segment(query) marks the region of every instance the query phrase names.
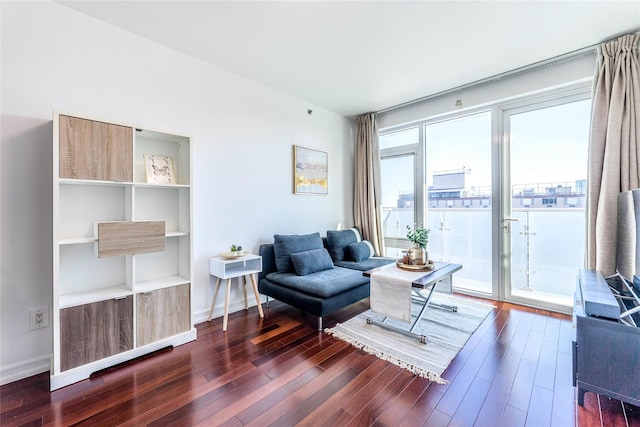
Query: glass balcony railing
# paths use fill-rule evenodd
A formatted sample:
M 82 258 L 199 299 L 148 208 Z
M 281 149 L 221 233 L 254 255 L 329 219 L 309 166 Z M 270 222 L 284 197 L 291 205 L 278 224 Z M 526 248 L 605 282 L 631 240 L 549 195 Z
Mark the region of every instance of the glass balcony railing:
M 537 210 L 519 209 L 512 212 L 512 217 L 520 220 L 511 224 L 512 248 L 512 275 L 511 280 L 513 294 L 522 291 L 532 291 L 571 298 L 575 289 L 575 278 L 578 270 L 584 266 L 585 226 L 585 209 L 541 209 Z
M 578 270 L 584 266 L 584 232 L 585 228 L 584 209 L 541 208 L 522 208 L 512 210 L 512 217 L 519 220 L 511 223 L 511 272 L 512 294 L 544 299 L 545 295 L 557 301 L 571 300 L 575 287 L 575 278 Z M 430 259 L 461 264 L 463 268 L 456 276 L 456 287 L 490 293 L 492 289 L 492 262 L 491 213 L 488 209 L 476 208 L 453 208 L 429 209 L 427 216 L 427 226 L 430 230 L 428 250 Z M 402 250 L 411 246 L 406 237 L 406 225 L 413 226 L 413 208 L 383 208 L 383 222 L 386 256 L 400 258 Z

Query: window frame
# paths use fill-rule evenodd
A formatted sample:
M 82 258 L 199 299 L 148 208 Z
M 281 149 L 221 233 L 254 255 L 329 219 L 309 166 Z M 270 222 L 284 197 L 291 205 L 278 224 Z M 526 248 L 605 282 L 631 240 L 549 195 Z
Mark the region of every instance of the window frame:
M 413 156 L 414 160 L 414 219 L 421 224 L 424 224 L 425 218 L 425 194 L 424 190 L 426 182 L 424 170 L 425 166 L 424 145 L 422 142 L 424 138 L 424 132 L 423 127 L 418 124 L 405 124 L 407 125 L 398 126 L 391 128 L 384 132 L 379 132 L 379 136 L 405 131 L 412 128 L 418 129 L 418 143 L 409 144 L 382 149 L 380 151 L 380 161 L 393 158 L 408 156 Z M 384 247 L 408 248 L 412 246 L 410 242 L 406 237 L 389 237 L 383 236 L 383 241 Z

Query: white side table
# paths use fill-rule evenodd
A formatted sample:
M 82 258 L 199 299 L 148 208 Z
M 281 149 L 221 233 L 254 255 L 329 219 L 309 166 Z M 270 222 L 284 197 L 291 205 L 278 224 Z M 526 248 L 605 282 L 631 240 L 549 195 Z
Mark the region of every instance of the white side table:
M 262 268 L 262 259 L 260 255 L 248 254 L 241 257 L 230 259 L 222 257 L 214 257 L 210 258 L 210 275 L 215 276 L 217 280 L 216 286 L 208 320 L 212 320 L 213 311 L 222 279 L 226 279 L 226 295 L 224 308 L 223 327 L 223 331 L 227 330 L 231 278 L 243 276 L 243 289 L 245 306 L 245 310 L 248 310 L 246 284 L 246 276 L 250 277 L 260 317 L 264 317 L 256 281 L 255 274 L 261 272 Z

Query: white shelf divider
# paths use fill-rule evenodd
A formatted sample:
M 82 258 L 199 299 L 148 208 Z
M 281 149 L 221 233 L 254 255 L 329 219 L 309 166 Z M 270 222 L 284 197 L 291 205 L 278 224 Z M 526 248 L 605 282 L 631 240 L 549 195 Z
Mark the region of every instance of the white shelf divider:
M 68 294 L 60 295 L 59 300 L 60 308 L 64 308 L 101 301 L 111 299 L 123 298 L 133 294 L 132 290 L 125 285 L 118 286 L 115 286 L 95 289 L 90 291 L 85 291 Z

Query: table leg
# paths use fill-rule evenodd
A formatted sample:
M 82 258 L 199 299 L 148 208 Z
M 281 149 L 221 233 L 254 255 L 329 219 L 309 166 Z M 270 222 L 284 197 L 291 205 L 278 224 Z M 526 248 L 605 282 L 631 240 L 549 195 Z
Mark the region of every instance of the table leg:
M 214 294 L 213 300 L 211 305 L 208 321 L 211 321 L 217 297 L 221 282 L 221 278 L 217 278 L 216 288 Z
M 368 324 L 375 325 L 384 329 L 402 334 L 408 337 L 413 338 L 417 338 L 422 344 L 426 344 L 427 342 L 426 336 L 418 334 L 402 329 L 393 326 L 388 324 L 383 321 L 379 321 L 375 320 L 371 317 L 367 317 L 366 322 Z
M 227 285 L 225 303 L 224 309 L 223 326 L 223 331 L 227 331 L 228 317 L 229 302 L 230 296 L 230 291 L 231 279 L 227 279 Z
M 454 312 L 456 312 L 458 311 L 458 307 L 456 306 L 447 305 L 445 304 L 431 303 L 430 306 L 435 308 L 439 308 Z
M 431 288 L 428 295 L 424 301 L 424 303 L 416 319 L 412 325 L 410 329 L 410 333 L 414 333 L 416 328 L 418 327 L 420 321 L 424 315 L 424 314 L 429 306 L 430 301 L 436 288 L 438 283 L 435 283 Z
M 254 274 L 251 274 L 250 277 L 252 284 L 252 286 L 256 300 L 257 305 L 260 317 L 263 318 L 264 316 L 262 307 L 258 290 L 256 281 L 255 276 Z
M 245 310 L 248 310 L 247 293 L 246 285 L 247 286 L 246 276 L 244 276 L 242 277 L 243 285 L 243 291 L 244 299 L 245 307 L 244 305 Z
M 458 312 L 458 307 L 441 304 L 431 303 L 431 299 L 437 287 L 440 282 L 436 282 L 431 287 L 427 296 L 426 297 L 419 292 L 412 290 L 411 301 L 422 305 L 419 313 L 409 329 L 407 330 L 393 326 L 387 323 L 388 317 L 384 317 L 381 321 L 376 320 L 371 317 L 367 317 L 367 323 L 378 326 L 391 331 L 398 332 L 406 336 L 416 338 L 422 343 L 426 345 L 427 341 L 426 336 L 415 332 L 422 318 L 429 307 L 446 309 L 454 312 Z

